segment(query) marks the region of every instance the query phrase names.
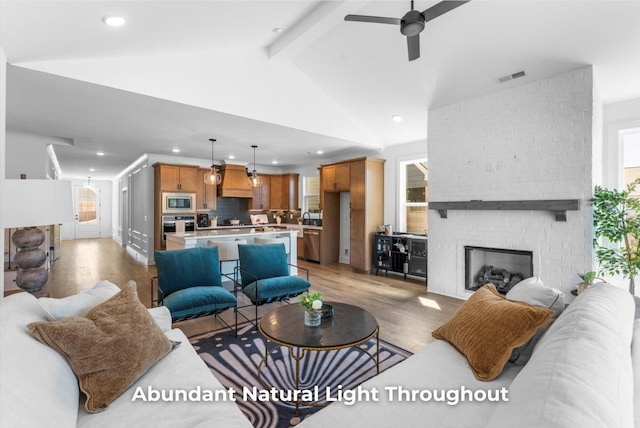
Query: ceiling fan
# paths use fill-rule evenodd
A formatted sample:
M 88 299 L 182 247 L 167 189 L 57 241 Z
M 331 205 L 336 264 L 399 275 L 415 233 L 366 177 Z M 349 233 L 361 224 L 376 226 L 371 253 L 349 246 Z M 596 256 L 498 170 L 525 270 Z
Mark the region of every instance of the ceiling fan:
M 411 10 L 405 14 L 402 18 L 394 18 L 358 15 L 345 15 L 345 21 L 354 21 L 400 25 L 400 32 L 407 37 L 409 60 L 410 62 L 420 57 L 420 42 L 419 35 L 423 30 L 426 23 L 470 1 L 442 1 L 422 12 L 414 10 L 414 1 L 411 1 Z

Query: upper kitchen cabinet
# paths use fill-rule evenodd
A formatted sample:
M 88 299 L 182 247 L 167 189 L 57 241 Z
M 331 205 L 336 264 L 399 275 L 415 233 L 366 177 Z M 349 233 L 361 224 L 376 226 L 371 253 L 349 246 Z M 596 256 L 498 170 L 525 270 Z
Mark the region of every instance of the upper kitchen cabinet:
M 271 206 L 271 176 L 261 174 L 260 176 L 262 180 L 262 186 L 253 189 L 253 198 L 248 202 L 248 206 L 249 210 L 269 210 Z
M 283 183 L 281 175 L 271 175 L 271 184 L 270 205 L 270 209 L 275 210 L 283 210 L 284 203 L 283 200 Z
M 263 209 L 290 211 L 299 209 L 298 204 L 298 188 L 299 174 L 284 174 L 282 175 L 273 175 L 269 176 L 270 180 L 270 195 L 269 199 L 270 203 L 269 208 L 265 208 Z M 265 176 L 263 176 L 263 185 L 264 187 Z
M 292 211 L 300 209 L 299 204 L 299 174 L 284 174 L 282 177 L 283 205 L 283 209 L 286 210 Z
M 321 181 L 322 187 L 321 192 L 329 191 L 346 192 L 350 190 L 350 162 L 342 162 L 342 163 L 327 165 L 323 166 L 321 170 Z
M 350 162 L 350 201 L 352 210 L 366 210 L 366 192 L 367 188 L 366 181 L 367 173 L 366 175 L 367 166 L 365 160 L 360 160 L 356 161 Z
M 206 211 L 215 210 L 217 206 L 217 186 L 204 183 L 204 177 L 206 173 L 210 172 L 210 169 L 198 168 L 197 172 L 196 193 L 196 211 Z
M 158 182 L 161 188 L 156 190 L 172 192 L 186 192 L 195 193 L 197 189 L 198 168 L 194 166 L 159 164 L 153 164 L 154 168 L 156 168 L 156 174 L 160 174 Z

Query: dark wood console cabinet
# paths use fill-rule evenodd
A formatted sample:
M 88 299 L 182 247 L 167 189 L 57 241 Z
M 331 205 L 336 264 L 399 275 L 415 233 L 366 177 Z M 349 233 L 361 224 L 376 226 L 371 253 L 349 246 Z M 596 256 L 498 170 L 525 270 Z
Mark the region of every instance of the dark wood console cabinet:
M 389 271 L 393 272 L 402 273 L 406 279 L 407 274 L 427 278 L 427 236 L 398 233 L 391 235 L 387 235 L 383 233 L 376 233 L 374 247 L 374 262 L 377 275 L 380 270 L 384 270 L 387 275 Z

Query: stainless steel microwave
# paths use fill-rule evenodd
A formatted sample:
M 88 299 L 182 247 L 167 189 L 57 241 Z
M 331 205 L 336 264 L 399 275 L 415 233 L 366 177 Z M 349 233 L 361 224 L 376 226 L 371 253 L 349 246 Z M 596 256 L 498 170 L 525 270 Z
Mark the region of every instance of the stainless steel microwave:
M 173 213 L 196 213 L 196 208 L 195 193 L 172 193 L 162 192 L 162 214 Z

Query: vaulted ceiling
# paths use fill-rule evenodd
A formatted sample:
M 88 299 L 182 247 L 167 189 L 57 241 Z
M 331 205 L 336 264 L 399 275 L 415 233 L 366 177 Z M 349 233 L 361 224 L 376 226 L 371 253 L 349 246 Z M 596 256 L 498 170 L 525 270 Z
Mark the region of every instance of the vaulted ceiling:
M 408 62 L 406 43 L 397 26 L 343 21 L 346 14 L 402 17 L 409 8 L 409 1 L 150 1 L 0 1 L 0 42 L 9 62 L 7 86 L 7 130 L 51 136 L 64 176 L 86 177 L 91 166 L 95 177 L 112 177 L 143 153 L 171 154 L 171 148 L 181 148 L 180 156 L 207 159 L 211 156 L 209 138 L 217 138 L 216 160 L 234 154 L 237 160 L 252 161 L 251 144 L 258 144 L 258 164 L 269 164 L 275 159 L 281 167 L 326 161 L 353 153 L 379 153 L 391 145 L 426 140 L 428 110 L 593 64 L 597 90 L 605 104 L 640 97 L 640 1 L 569 1 L 474 0 L 428 23 L 421 35 L 421 59 Z M 101 22 L 105 15 L 122 15 L 127 21 L 123 27 L 109 28 Z M 523 78 L 499 84 L 497 78 L 525 69 Z M 422 11 L 437 3 L 433 1 L 416 1 L 415 8 Z M 395 123 L 391 116 L 400 115 L 404 120 Z M 96 159 L 95 151 L 104 151 L 106 155 Z

